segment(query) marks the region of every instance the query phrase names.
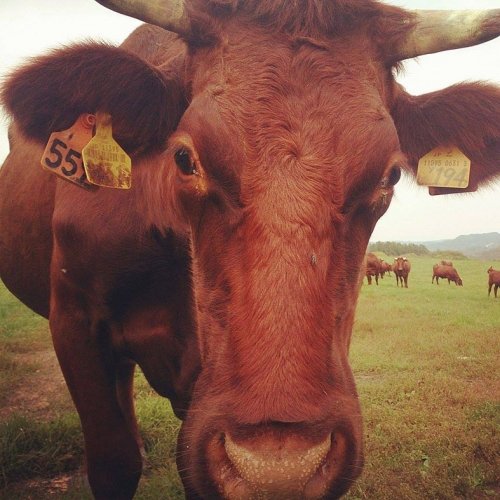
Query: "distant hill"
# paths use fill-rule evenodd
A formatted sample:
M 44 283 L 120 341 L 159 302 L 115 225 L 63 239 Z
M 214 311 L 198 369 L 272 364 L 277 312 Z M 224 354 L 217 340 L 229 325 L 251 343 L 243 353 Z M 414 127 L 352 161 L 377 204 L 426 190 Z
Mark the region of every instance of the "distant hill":
M 487 260 L 500 260 L 500 232 L 493 232 L 491 233 L 461 235 L 453 239 L 417 242 L 423 245 L 431 251 L 444 250 L 449 250 L 461 252 L 468 257 Z

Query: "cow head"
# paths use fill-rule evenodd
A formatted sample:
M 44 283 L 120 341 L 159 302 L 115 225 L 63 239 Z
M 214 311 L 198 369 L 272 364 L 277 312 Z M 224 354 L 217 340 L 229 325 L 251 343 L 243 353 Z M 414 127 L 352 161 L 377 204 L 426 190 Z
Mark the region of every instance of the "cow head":
M 393 269 L 398 271 L 402 271 L 407 267 L 407 263 L 408 261 L 406 257 L 400 257 L 402 256 L 395 258 L 394 261 Z
M 137 112 L 140 117 L 152 116 L 146 127 L 139 127 L 131 113 L 115 99 L 113 105 L 95 98 L 96 91 L 79 93 L 79 110 L 100 106 L 116 116 L 135 156 L 137 175 L 147 179 L 136 189 L 143 189 L 153 222 L 190 235 L 193 279 L 201 368 L 179 438 L 178 465 L 188 496 L 208 498 L 332 498 L 343 494 L 360 472 L 363 464 L 360 407 L 347 357 L 366 246 L 377 220 L 386 211 L 402 169 L 413 171 L 419 158 L 437 145 L 453 143 L 473 161 L 471 182 L 477 184 L 498 173 L 500 92 L 495 87 L 471 83 L 420 97 L 411 97 L 395 81 L 398 62 L 408 57 L 473 44 L 493 37 L 500 32 L 500 19 L 472 13 L 447 19 L 446 14 L 411 13 L 371 1 L 242 1 L 232 0 L 145 2 L 99 0 L 104 5 L 180 34 L 186 49 L 156 67 L 115 49 L 112 59 L 101 49 L 106 65 L 120 57 L 139 65 L 152 87 L 134 88 L 131 101 L 148 105 Z M 118 87 L 123 95 L 132 84 L 122 70 L 119 84 L 111 75 L 99 88 Z M 445 29 L 450 21 L 472 29 Z M 89 49 L 82 47 L 78 63 Z

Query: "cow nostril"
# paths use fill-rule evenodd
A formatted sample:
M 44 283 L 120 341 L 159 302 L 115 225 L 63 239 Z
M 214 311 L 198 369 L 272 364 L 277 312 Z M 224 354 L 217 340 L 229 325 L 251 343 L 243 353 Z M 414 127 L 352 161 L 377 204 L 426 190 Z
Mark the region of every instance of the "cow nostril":
M 319 470 L 307 483 L 304 490 L 304 497 L 312 499 L 323 498 L 331 490 L 332 484 L 340 478 L 343 480 L 349 479 L 346 477 L 342 477 L 344 468 L 346 464 L 346 460 L 348 443 L 346 437 L 341 434 L 333 434 L 331 446 L 327 456 Z M 345 489 L 345 484 L 336 486 L 338 495 L 335 493 L 335 497 L 340 496 L 341 492 Z

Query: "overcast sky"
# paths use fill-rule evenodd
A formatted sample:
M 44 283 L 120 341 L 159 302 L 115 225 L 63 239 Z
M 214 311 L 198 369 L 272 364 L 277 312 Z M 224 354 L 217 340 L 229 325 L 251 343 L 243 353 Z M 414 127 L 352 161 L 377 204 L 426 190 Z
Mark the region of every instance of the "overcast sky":
M 106 9 L 92 0 L 0 0 L 0 78 L 28 57 L 39 54 L 50 48 L 85 39 L 94 39 L 120 43 L 139 22 Z M 413 181 L 405 178 L 397 185 L 396 194 L 388 211 L 379 222 L 372 236 L 372 241 L 387 240 L 421 241 L 452 238 L 464 234 L 500 231 L 500 181 L 474 194 L 429 197 L 426 188 L 417 186 Z M 405 63 L 405 71 L 398 79 L 411 94 L 421 94 L 440 89 L 457 82 L 468 80 L 487 80 L 500 85 L 500 39 L 474 47 L 425 56 Z M 385 2 L 411 9 L 483 9 L 500 7 L 500 0 L 388 0 Z M 7 119 L 0 115 L 0 163 L 8 153 L 7 132 Z

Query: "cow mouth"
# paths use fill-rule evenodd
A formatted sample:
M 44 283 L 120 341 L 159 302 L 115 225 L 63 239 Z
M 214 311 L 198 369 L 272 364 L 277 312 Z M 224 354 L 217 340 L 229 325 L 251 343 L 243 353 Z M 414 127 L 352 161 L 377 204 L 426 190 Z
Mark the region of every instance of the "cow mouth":
M 228 434 L 221 433 L 213 438 L 208 447 L 210 473 L 221 498 L 228 500 L 277 499 L 289 500 L 337 498 L 347 491 L 354 478 L 350 478 L 348 459 L 348 441 L 342 433 L 332 433 L 321 442 L 316 444 L 303 453 L 275 454 L 271 456 L 263 454 L 255 461 L 255 456 L 245 448 L 235 443 Z

